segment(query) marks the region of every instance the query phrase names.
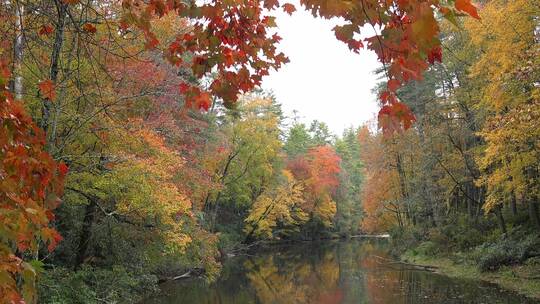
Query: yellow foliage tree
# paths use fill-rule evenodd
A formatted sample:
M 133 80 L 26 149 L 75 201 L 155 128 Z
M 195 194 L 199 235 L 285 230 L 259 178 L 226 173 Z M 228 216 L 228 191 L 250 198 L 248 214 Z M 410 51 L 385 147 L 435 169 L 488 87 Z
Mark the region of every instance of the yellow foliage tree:
M 540 157 L 540 89 L 537 84 L 540 73 L 540 52 L 537 17 L 540 13 L 540 2 L 532 0 L 522 0 L 510 1 L 497 0 L 487 2 L 481 12 L 483 23 L 466 22 L 466 28 L 471 34 L 473 44 L 482 50 L 478 59 L 471 69 L 473 77 L 481 77 L 485 84 L 482 90 L 482 103 L 490 113 L 480 134 L 486 142 L 485 152 L 479 156 L 478 161 L 483 174 L 476 182 L 486 188 L 487 194 L 484 210 L 488 212 L 508 201 L 511 196 L 516 196 L 529 205 L 531 219 L 540 228 L 537 202 L 540 184 L 538 181 Z
M 245 219 L 246 225 L 247 240 L 254 236 L 261 237 L 272 238 L 275 233 L 275 228 L 279 225 L 294 229 L 295 227 L 304 223 L 308 220 L 308 215 L 299 206 L 304 202 L 303 193 L 304 189 L 303 185 L 295 180 L 292 173 L 284 169 L 283 176 L 285 180 L 283 184 L 279 186 L 274 190 L 263 194 L 256 200 L 250 211 L 249 216 Z M 334 214 L 335 212 L 335 203 L 334 205 Z

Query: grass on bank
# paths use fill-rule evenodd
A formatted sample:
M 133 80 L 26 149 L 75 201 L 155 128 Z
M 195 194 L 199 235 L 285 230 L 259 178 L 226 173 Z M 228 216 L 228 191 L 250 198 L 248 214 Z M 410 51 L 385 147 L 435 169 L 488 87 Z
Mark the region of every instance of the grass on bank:
M 525 265 L 503 266 L 496 271 L 486 272 L 479 271 L 476 265 L 464 262 L 458 263 L 447 257 L 435 257 L 415 254 L 411 251 L 408 251 L 401 256 L 402 260 L 409 263 L 438 267 L 437 272 L 451 277 L 487 281 L 498 285 L 505 289 L 512 290 L 529 297 L 540 299 L 540 258 L 529 259 Z
M 410 227 L 392 230 L 390 239 L 393 255 L 406 262 L 413 264 L 438 267 L 438 272 L 453 277 L 487 281 L 497 284 L 503 288 L 514 291 L 532 298 L 540 299 L 540 233 L 530 225 L 522 225 L 526 218 L 522 216 L 510 217 L 507 231 L 503 233 L 495 222 L 486 217 L 480 217 L 474 220 L 465 216 L 458 217 L 456 221 L 435 227 Z

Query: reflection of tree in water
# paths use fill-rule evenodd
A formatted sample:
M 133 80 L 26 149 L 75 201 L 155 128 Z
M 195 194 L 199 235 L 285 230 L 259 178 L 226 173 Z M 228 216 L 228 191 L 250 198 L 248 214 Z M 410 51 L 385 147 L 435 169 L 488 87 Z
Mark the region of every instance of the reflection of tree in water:
M 313 264 L 313 260 L 309 261 L 303 260 L 281 260 L 277 262 L 273 256 L 269 256 L 246 260 L 245 264 L 247 276 L 256 292 L 258 299 L 263 303 L 333 303 L 328 301 L 322 302 L 321 300 L 330 299 L 337 294 L 337 285 L 339 274 L 335 257 L 329 254 Z
M 493 286 L 480 283 L 452 279 L 427 272 L 413 270 L 400 264 L 390 263 L 386 259 L 387 243 L 383 241 L 372 240 L 368 241 L 326 242 L 270 248 L 266 251 L 260 250 L 253 256 L 236 257 L 226 262 L 222 273 L 217 282 L 207 284 L 200 280 L 172 283 L 166 288 L 168 296 L 145 302 L 145 304 L 193 303 L 202 304 L 250 304 L 254 303 L 271 304 L 289 303 L 294 304 L 312 303 L 327 304 L 341 303 L 345 304 L 354 303 L 386 304 L 433 303 L 457 304 L 468 303 L 534 303 L 523 298 L 504 292 Z
M 249 279 L 261 303 L 343 303 L 352 302 L 356 303 L 365 297 L 363 279 L 364 275 L 361 266 L 363 260 L 378 250 L 376 246 L 367 242 L 351 242 L 349 243 L 317 244 L 302 246 L 296 250 L 289 250 L 276 255 L 263 256 L 247 259 L 244 264 L 246 275 Z
M 280 273 L 278 268 L 275 264 L 272 256 L 267 256 L 254 259 L 249 259 L 244 263 L 247 273 L 246 275 L 250 281 L 252 286 L 255 290 L 258 298 L 262 303 L 280 303 L 280 300 L 287 299 L 296 299 L 303 302 L 305 301 L 306 295 L 303 286 L 298 286 L 294 284 L 293 279 L 290 274 L 293 273 Z

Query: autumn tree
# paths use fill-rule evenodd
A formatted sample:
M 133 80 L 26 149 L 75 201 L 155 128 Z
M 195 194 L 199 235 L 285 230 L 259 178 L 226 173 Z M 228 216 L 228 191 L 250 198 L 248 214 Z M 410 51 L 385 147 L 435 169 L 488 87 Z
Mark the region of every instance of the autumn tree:
M 485 152 L 479 158 L 484 174 L 476 181 L 487 188 L 487 198 L 484 208 L 487 212 L 497 210 L 504 204 L 515 204 L 516 199 L 528 205 L 531 222 L 540 227 L 539 213 L 537 204 L 539 191 L 538 178 L 538 148 L 540 137 L 538 133 L 537 117 L 539 110 L 538 87 L 535 83 L 539 74 L 538 63 L 539 54 L 538 39 L 538 23 L 535 19 L 540 10 L 540 6 L 534 1 L 523 0 L 509 3 L 502 1 L 491 1 L 484 6 L 481 13 L 487 23 L 480 25 L 467 22 L 466 27 L 471 34 L 473 45 L 484 50 L 471 68 L 471 76 L 481 78 L 486 85 L 481 89 L 482 95 L 480 103 L 488 109 L 490 116 L 480 134 L 486 141 Z M 505 14 L 500 13 L 504 10 Z
M 246 238 L 249 242 L 254 236 L 270 238 L 289 234 L 293 231 L 298 231 L 298 227 L 306 222 L 308 218 L 307 214 L 300 208 L 304 202 L 304 189 L 302 184 L 295 180 L 291 172 L 285 170 L 282 172 L 284 183 L 271 190 L 268 190 L 257 198 L 250 210 L 249 216 L 245 219 L 246 225 Z
M 328 146 L 319 146 L 311 149 L 304 155 L 288 161 L 287 165 L 287 169 L 291 171 L 296 179 L 305 184 L 305 203 L 300 206 L 310 217 L 310 222 L 306 229 L 306 233 L 312 234 L 319 230 L 332 226 L 336 209 L 336 204 L 334 200 L 339 183 L 340 163 L 341 160 L 332 147 Z
M 409 130 L 392 133 L 370 135 L 363 154 L 367 177 L 363 186 L 364 228 L 368 231 L 390 231 L 396 241 L 393 246 L 402 250 L 412 249 L 424 255 L 439 255 L 444 252 L 450 256 L 475 256 L 464 259 L 484 271 L 497 269 L 503 265 L 522 264 L 537 253 L 538 241 L 538 154 L 538 91 L 536 81 L 538 77 L 538 4 L 533 1 L 488 1 L 482 3 L 479 13 L 483 21 L 477 22 L 460 18 L 441 23 L 441 46 L 445 51 L 440 61 L 423 72 L 423 81 L 413 81 L 401 86 L 396 92 L 414 113 L 416 120 Z M 385 81 L 376 90 L 383 93 L 389 82 Z M 520 248 L 518 253 L 502 248 Z M 454 31 L 455 26 L 462 27 L 463 31 Z M 369 147 L 377 148 L 369 153 Z
M 45 245 L 47 251 L 53 251 L 62 238 L 52 226 L 55 218 L 53 211 L 58 206 L 63 190 L 63 181 L 68 169 L 65 164 L 55 162 L 45 149 L 44 134 L 33 121 L 24 108 L 21 100 L 15 100 L 8 88 L 8 82 L 10 71 L 6 61 L 2 60 L 0 64 L 0 157 L 1 161 L 0 172 L 1 181 L 0 186 L 0 291 L 3 303 L 27 302 L 32 303 L 36 302 L 36 278 L 42 267 L 40 248 Z M 4 55 L 6 50 L 0 49 L 0 54 Z
M 401 197 L 397 172 L 391 168 L 390 164 L 391 160 L 385 156 L 384 150 L 383 139 L 381 135 L 371 134 L 367 127 L 362 127 L 358 133 L 358 138 L 363 152 L 361 156 L 362 161 L 365 167 L 365 180 L 362 186 L 362 192 L 361 197 L 363 209 L 362 230 L 368 232 L 384 232 L 391 228 L 393 225 L 404 226 L 404 211 L 400 201 Z
M 234 110 L 227 110 L 223 119 L 222 131 L 225 135 L 222 151 L 223 157 L 216 167 L 215 178 L 219 183 L 219 187 L 215 189 L 208 189 L 204 204 L 210 229 L 214 230 L 218 220 L 224 218 L 223 214 L 234 214 L 246 212 L 258 199 L 268 187 L 272 187 L 275 178 L 279 173 L 277 166 L 279 162 L 279 153 L 281 148 L 279 124 L 281 119 L 279 107 L 270 99 L 266 99 L 256 96 L 246 96 Z

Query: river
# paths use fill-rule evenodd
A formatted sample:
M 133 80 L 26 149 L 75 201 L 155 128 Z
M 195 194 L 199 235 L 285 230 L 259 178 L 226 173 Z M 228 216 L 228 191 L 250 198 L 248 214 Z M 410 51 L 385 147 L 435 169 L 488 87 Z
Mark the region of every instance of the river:
M 246 303 L 325 303 L 375 303 L 379 304 L 432 303 L 506 303 L 540 303 L 501 289 L 492 284 L 474 281 L 455 279 L 427 271 L 419 270 L 397 263 L 391 263 L 386 260 L 388 246 L 386 240 L 352 240 L 350 241 L 333 241 L 306 243 L 274 247 L 247 255 L 230 258 L 224 264 L 222 273 L 218 280 L 212 283 L 207 283 L 202 279 L 191 279 L 183 281 L 169 282 L 163 285 L 161 294 L 143 302 L 144 304 L 201 303 L 241 304 Z

